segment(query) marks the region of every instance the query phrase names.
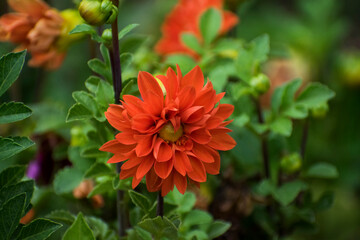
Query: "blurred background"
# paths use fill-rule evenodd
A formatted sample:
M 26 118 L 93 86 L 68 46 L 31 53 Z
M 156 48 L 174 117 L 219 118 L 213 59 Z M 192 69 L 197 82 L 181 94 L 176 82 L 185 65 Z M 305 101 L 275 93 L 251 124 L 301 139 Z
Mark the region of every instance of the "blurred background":
M 321 182 L 312 182 L 315 196 L 326 189 L 335 191 L 335 201 L 332 208 L 318 215 L 319 228 L 316 234 L 306 239 L 359 239 L 360 233 L 360 78 L 360 1 L 354 0 L 270 0 L 256 1 L 226 0 L 226 7 L 240 16 L 239 25 L 228 34 L 232 36 L 250 40 L 264 33 L 269 34 L 271 45 L 270 61 L 264 68 L 272 81 L 284 82 L 298 76 L 307 81 L 317 81 L 327 85 L 336 92 L 336 97 L 329 102 L 329 111 L 325 118 L 320 121 L 311 121 L 306 161 L 326 161 L 336 165 L 339 171 L 339 178 L 325 185 Z M 9 126 L 0 130 L 0 135 L 7 131 L 15 135 L 33 134 L 38 144 L 54 161 L 48 169 L 57 169 L 68 163 L 58 160 L 64 158 L 61 149 L 70 138 L 70 131 L 65 122 L 67 111 L 74 102 L 71 95 L 72 91 L 85 89 L 84 82 L 91 72 L 86 65 L 92 54 L 89 50 L 90 40 L 85 40 L 72 46 L 61 68 L 53 73 L 25 66 L 20 76 L 20 80 L 2 97 L 1 102 L 10 99 L 24 102 L 35 111 L 30 120 Z M 147 36 L 147 45 L 152 46 L 160 36 L 160 27 L 165 15 L 176 4 L 177 0 L 122 0 L 119 12 L 119 22 L 120 28 L 131 23 L 141 24 L 134 32 L 138 35 Z M 69 0 L 58 1 L 48 0 L 47 2 L 60 10 L 74 7 L 73 1 Z M 14 46 L 6 43 L 0 43 L 0 55 L 11 51 Z M 33 148 L 23 153 L 27 160 L 36 158 L 37 150 Z M 48 172 L 48 176 L 43 175 L 39 182 L 45 185 L 51 181 L 52 173 Z M 7 12 L 6 1 L 2 0 L 0 4 L 0 14 Z M 11 161 L 1 162 L 0 170 L 11 164 Z M 242 167 L 236 174 L 240 176 L 247 174 L 242 171 L 247 167 Z M 45 204 L 42 211 L 47 212 L 52 207 Z M 60 205 L 68 206 L 66 201 L 57 200 Z M 19 161 L 20 157 L 11 160 Z

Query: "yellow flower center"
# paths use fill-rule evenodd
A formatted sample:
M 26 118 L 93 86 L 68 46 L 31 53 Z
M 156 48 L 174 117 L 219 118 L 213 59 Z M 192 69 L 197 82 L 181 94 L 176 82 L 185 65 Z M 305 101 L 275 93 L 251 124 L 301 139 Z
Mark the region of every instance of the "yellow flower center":
M 165 124 L 159 132 L 159 136 L 164 140 L 170 142 L 176 142 L 183 134 L 183 128 L 182 126 L 175 132 L 173 125 L 169 122 L 166 124 Z

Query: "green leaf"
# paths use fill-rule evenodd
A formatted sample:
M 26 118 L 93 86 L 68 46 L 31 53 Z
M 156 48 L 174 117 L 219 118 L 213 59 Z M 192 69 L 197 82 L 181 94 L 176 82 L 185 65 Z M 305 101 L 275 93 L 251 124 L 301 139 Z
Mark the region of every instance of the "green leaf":
M 127 52 L 134 53 L 143 45 L 147 38 L 148 37 L 140 36 L 131 36 L 121 41 L 120 48 L 120 52 L 123 53 Z
M 264 34 L 252 40 L 251 44 L 253 44 L 253 49 L 254 59 L 260 63 L 264 62 L 267 60 L 269 52 L 270 52 L 270 43 L 269 36 L 266 34 Z
M 0 96 L 2 96 L 18 77 L 20 73 L 23 66 L 26 54 L 26 50 L 23 51 L 15 53 L 9 53 L 5 55 L 0 58 Z
M 272 110 L 276 113 L 280 113 L 280 111 L 286 110 L 290 108 L 294 102 L 296 90 L 297 91 L 301 85 L 302 80 L 300 79 L 295 79 L 293 80 L 285 83 L 279 87 L 275 89 L 275 90 L 272 96 L 271 101 Z
M 184 44 L 189 48 L 193 50 L 197 53 L 201 54 L 203 51 L 203 49 L 198 39 L 194 34 L 190 33 L 184 33 L 181 35 L 181 39 Z
M 98 87 L 99 82 L 103 80 L 96 76 L 91 76 L 85 81 L 85 85 L 88 90 L 92 93 L 95 93 Z
M 99 158 L 108 156 L 108 153 L 100 151 L 99 148 L 99 146 L 89 145 L 90 146 L 83 147 L 81 151 L 81 156 L 85 158 Z
M 83 178 L 83 173 L 79 170 L 75 168 L 66 167 L 58 172 L 55 176 L 53 183 L 55 193 L 58 194 L 62 194 L 71 192 L 72 190 L 80 184 Z
M 197 210 L 193 210 L 187 214 L 182 223 L 184 227 L 190 227 L 196 225 L 204 224 L 208 224 L 212 222 L 213 220 L 212 216 L 208 213 L 204 211 L 195 209 Z
M 135 226 L 134 228 L 136 232 L 137 236 L 138 234 L 139 236 L 142 240 L 152 240 L 151 234 L 143 229 L 139 227 Z
M 117 174 L 113 179 L 113 189 L 116 190 L 121 190 L 126 191 L 132 189 L 131 185 L 132 183 L 131 184 L 131 180 L 130 178 L 122 180 L 118 178 L 120 177 Z
M 291 135 L 292 131 L 292 123 L 291 119 L 284 117 L 277 117 L 269 126 L 271 131 L 272 131 L 275 133 L 288 137 Z
M 187 55 L 178 54 L 174 54 L 167 57 L 165 61 L 166 63 L 171 65 L 176 66 L 176 64 L 178 64 L 184 75 L 196 66 L 196 64 L 195 60 L 191 57 Z
M 208 240 L 209 238 L 207 234 L 203 231 L 199 230 L 192 230 L 188 232 L 187 231 L 186 238 L 186 239 L 190 239 L 203 240 Z
M 166 217 L 164 216 L 163 218 L 159 216 L 158 217 L 151 219 L 146 219 L 138 224 L 138 226 L 142 228 L 148 232 L 151 233 L 154 238 L 157 239 L 167 238 L 173 240 L 177 240 L 178 238 L 178 231 L 174 224 Z
M 137 95 L 136 92 L 138 91 L 138 87 L 136 83 L 136 79 L 131 79 L 128 81 L 124 82 L 124 86 L 122 91 L 121 93 L 121 97 L 122 99 L 123 95 Z
M 311 166 L 308 170 L 305 175 L 306 177 L 317 178 L 322 178 L 331 179 L 336 178 L 340 175 L 339 174 L 336 167 L 329 163 L 324 162 L 320 163 L 317 163 Z
M 88 61 L 88 65 L 90 69 L 96 73 L 100 74 L 102 76 L 109 82 L 113 81 L 112 80 L 112 75 L 110 67 L 105 64 L 104 62 L 99 59 L 95 58 Z
M 22 120 L 30 116 L 32 113 L 31 109 L 22 103 L 12 102 L 8 102 L 10 103 L 4 103 L 0 105 L 0 124 L 2 124 L 14 122 Z
M 26 137 L 10 137 L 6 138 L 0 137 L 0 160 L 4 160 L 15 155 L 16 154 L 28 148 L 35 144 L 31 140 Z
M 91 38 L 99 43 L 101 43 L 103 42 L 102 38 L 98 35 L 95 29 L 91 26 L 87 24 L 80 24 L 76 26 L 75 27 L 75 28 L 70 31 L 69 34 L 79 34 L 77 33 L 87 34 L 91 35 Z
M 178 206 L 177 211 L 177 212 L 182 213 L 186 213 L 190 211 L 194 206 L 196 202 L 196 197 L 194 193 L 189 192 L 185 192 L 185 194 L 184 195 L 180 193 L 177 189 L 174 189 L 173 191 L 166 195 L 165 199 L 164 199 L 167 203 Z
M 84 177 L 87 178 L 92 178 L 102 176 L 110 175 L 114 174 L 114 172 L 107 164 L 98 162 L 94 164 L 93 164 L 90 169 L 87 170 Z
M 83 213 L 79 213 L 75 221 L 65 233 L 62 239 L 65 240 L 85 239 L 88 240 L 95 240 L 94 234 L 86 222 L 82 214 Z
M 235 117 L 233 124 L 238 127 L 240 128 L 245 126 L 248 122 L 249 124 L 250 118 L 247 114 L 244 113 L 239 116 Z
M 112 179 L 108 179 L 96 185 L 93 189 L 88 195 L 87 197 L 90 198 L 98 194 L 100 194 L 108 192 L 112 192 L 113 190 L 113 186 Z
M 200 18 L 200 30 L 203 38 L 206 44 L 209 44 L 215 39 L 219 32 L 222 23 L 222 19 L 221 14 L 218 9 L 212 8 L 211 8 L 204 13 L 203 13 L 201 17 Z
M 120 40 L 121 39 L 130 32 L 138 26 L 140 25 L 138 24 L 130 24 L 128 25 L 121 30 L 120 31 L 118 35 L 118 39 Z
M 132 190 L 129 190 L 129 195 L 133 203 L 147 213 L 148 212 L 149 212 L 151 205 L 150 207 L 150 203 L 146 196 L 143 195 L 139 193 Z
M 296 100 L 297 105 L 298 104 L 302 104 L 308 108 L 312 108 L 317 106 L 327 101 L 335 96 L 335 95 L 334 91 L 333 91 L 326 86 L 319 83 L 311 83 L 299 96 Z
M 51 214 L 46 215 L 46 219 L 47 218 L 60 222 L 70 225 L 75 221 L 75 216 L 69 212 L 64 210 L 56 210 L 50 213 Z
M 101 44 L 100 47 L 100 52 L 104 60 L 106 65 L 109 66 L 111 65 L 110 60 L 109 49 L 103 44 Z
M 1 189 L 9 185 L 18 183 L 24 176 L 26 170 L 26 166 L 22 166 L 16 165 L 18 166 L 12 166 L 8 168 L 7 168 L 0 173 L 0 189 Z
M 273 193 L 274 198 L 284 206 L 286 206 L 292 202 L 297 196 L 300 192 L 301 191 L 306 189 L 308 187 L 307 186 L 304 182 L 297 180 L 299 181 L 295 181 L 287 183 L 286 183 L 279 188 L 275 190 L 274 195 Z
M 30 203 L 30 201 L 32 197 L 34 189 L 34 181 L 32 180 L 27 180 L 29 181 L 24 181 L 17 183 L 9 185 L 6 187 L 1 188 L 0 195 L 0 206 L 2 205 L 10 199 L 20 194 L 25 193 L 26 195 L 26 200 L 25 205 L 24 205 L 26 209 Z
M 108 104 L 114 103 L 114 93 L 113 88 L 109 83 L 104 81 L 100 81 L 98 84 L 98 86 L 95 95 L 96 95 L 96 99 L 98 102 L 100 104 L 107 108 L 110 105 Z
M 258 185 L 256 189 L 256 192 L 261 195 L 264 196 L 266 196 L 273 193 L 275 191 L 275 187 L 273 183 L 268 179 L 264 179 L 266 180 L 261 181 Z
M 1 210 L 0 211 L 0 236 L 4 239 L 10 239 L 10 237 L 17 227 L 21 218 L 23 215 L 25 202 L 26 200 L 26 195 L 27 194 L 23 193 L 11 199 L 6 203 L 3 205 Z
M 72 93 L 73 97 L 77 102 L 81 104 L 90 111 L 97 120 L 102 122 L 106 120 L 104 114 L 100 113 L 97 102 L 93 96 L 84 91 L 76 91 Z
M 238 75 L 240 78 L 242 80 L 248 83 L 249 83 L 253 75 L 254 71 L 253 53 L 249 50 L 244 48 L 241 48 L 238 53 L 238 56 L 236 60 L 236 67 Z
M 93 115 L 92 114 L 90 111 L 81 104 L 79 103 L 75 103 L 69 110 L 66 118 L 66 122 L 76 121 L 81 120 L 91 119 Z
M 42 240 L 46 239 L 54 232 L 62 226 L 61 224 L 51 221 L 46 219 L 38 218 L 22 228 L 19 237 L 18 235 L 18 239 L 27 240 Z
M 94 217 L 85 217 L 85 219 L 93 233 L 96 239 L 108 239 L 106 235 L 108 234 L 109 230 L 109 228 L 106 222 L 105 223 L 102 219 Z
M 208 231 L 208 236 L 211 240 L 212 239 L 219 237 L 225 233 L 231 226 L 231 224 L 227 222 L 219 220 L 217 220 L 212 223 L 211 224 Z

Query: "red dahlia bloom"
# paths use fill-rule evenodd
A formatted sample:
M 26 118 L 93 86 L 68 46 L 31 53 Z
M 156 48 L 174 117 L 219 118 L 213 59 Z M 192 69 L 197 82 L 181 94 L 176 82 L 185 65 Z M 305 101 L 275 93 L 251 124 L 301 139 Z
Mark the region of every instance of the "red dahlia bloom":
M 179 68 L 177 68 L 178 75 L 169 67 L 166 76 L 158 76 L 166 90 L 165 96 L 157 80 L 150 74 L 146 72 L 140 72 L 138 76 L 139 89 L 143 100 L 130 95 L 124 95 L 122 105 L 111 104 L 105 115 L 109 123 L 120 132 L 116 135 L 115 139 L 104 144 L 99 150 L 114 153 L 113 157 L 109 159 L 108 163 L 127 161 L 121 166 L 120 179 L 133 177 L 132 185 L 133 189 L 138 185 L 144 176 L 146 176 L 147 189 L 152 192 L 161 190 L 164 197 L 175 185 L 181 193 L 185 193 L 187 186 L 187 178 L 197 184 L 206 181 L 207 174 L 218 174 L 220 166 L 220 157 L 218 150 L 230 150 L 237 144 L 227 133 L 232 131 L 225 127 L 232 121 L 225 121 L 232 113 L 234 109 L 233 105 L 218 103 L 225 93 L 216 94 L 209 80 L 204 87 L 204 75 L 198 66 L 183 77 Z
M 155 47 L 155 50 L 161 55 L 165 55 L 177 53 L 183 53 L 197 56 L 195 52 L 185 46 L 181 41 L 181 33 L 192 33 L 196 35 L 201 42 L 202 40 L 198 23 L 202 14 L 207 10 L 211 8 L 215 8 L 221 11 L 222 15 L 222 25 L 219 34 L 223 34 L 227 32 L 238 23 L 238 17 L 230 11 L 224 11 L 222 7 L 223 5 L 223 0 L 179 0 L 179 2 L 167 17 L 162 27 L 162 31 L 163 37 L 159 41 Z

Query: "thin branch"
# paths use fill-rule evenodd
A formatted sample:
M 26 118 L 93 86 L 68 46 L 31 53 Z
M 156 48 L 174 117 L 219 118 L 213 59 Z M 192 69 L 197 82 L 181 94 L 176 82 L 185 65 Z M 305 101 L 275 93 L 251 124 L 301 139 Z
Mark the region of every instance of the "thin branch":
M 161 191 L 158 192 L 158 196 L 157 201 L 158 201 L 157 210 L 157 216 L 159 216 L 163 217 L 164 213 L 164 200 L 161 194 Z

